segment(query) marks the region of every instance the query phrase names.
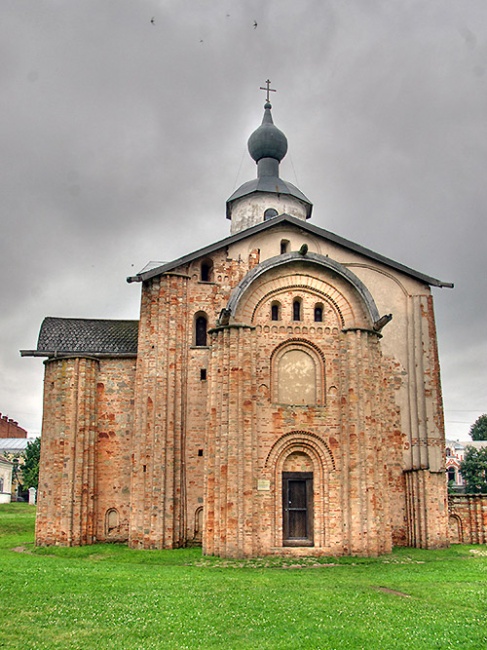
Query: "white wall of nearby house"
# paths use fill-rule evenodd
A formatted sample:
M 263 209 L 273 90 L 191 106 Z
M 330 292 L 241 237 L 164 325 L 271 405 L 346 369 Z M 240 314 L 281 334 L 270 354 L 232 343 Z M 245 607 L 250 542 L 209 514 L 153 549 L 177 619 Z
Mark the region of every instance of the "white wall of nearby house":
M 5 458 L 0 457 L 0 503 L 10 503 L 11 499 L 12 480 L 12 476 L 13 464 Z

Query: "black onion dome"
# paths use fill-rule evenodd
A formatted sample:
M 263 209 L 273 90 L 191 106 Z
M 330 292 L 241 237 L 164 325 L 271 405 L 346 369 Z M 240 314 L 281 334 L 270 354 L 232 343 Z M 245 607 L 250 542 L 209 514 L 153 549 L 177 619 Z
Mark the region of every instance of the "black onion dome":
M 251 156 L 256 162 L 264 158 L 272 158 L 280 162 L 286 154 L 288 145 L 286 136 L 273 123 L 271 111 L 272 105 L 268 102 L 264 106 L 265 110 L 262 123 L 251 135 L 248 141 L 248 149 Z

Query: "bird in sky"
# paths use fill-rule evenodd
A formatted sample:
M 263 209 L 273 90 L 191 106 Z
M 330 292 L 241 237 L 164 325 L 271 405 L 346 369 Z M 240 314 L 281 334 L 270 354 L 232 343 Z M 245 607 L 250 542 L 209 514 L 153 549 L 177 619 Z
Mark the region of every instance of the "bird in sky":
M 253 26 L 255 30 L 257 28 L 258 24 L 256 20 L 254 20 Z
M 151 22 L 152 25 L 155 25 L 155 17 L 152 17 L 150 22 Z

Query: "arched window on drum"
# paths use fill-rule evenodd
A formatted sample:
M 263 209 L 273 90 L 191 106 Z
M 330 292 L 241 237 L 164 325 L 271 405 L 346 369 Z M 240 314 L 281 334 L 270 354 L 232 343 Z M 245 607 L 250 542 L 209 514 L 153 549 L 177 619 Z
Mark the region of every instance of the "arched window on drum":
M 302 300 L 299 298 L 297 298 L 293 300 L 292 311 L 292 320 L 295 321 L 301 321 L 302 317 Z
M 317 322 L 323 322 L 323 304 L 321 303 L 316 303 L 314 307 L 314 321 Z
M 279 301 L 273 301 L 271 304 L 271 320 L 273 321 L 277 321 L 281 320 L 281 305 Z

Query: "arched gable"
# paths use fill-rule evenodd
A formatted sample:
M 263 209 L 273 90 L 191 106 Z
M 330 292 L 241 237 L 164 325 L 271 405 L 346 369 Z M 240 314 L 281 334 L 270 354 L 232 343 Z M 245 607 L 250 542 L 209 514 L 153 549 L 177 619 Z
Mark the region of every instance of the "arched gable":
M 302 289 L 311 291 L 327 302 L 334 305 L 339 313 L 344 327 L 365 326 L 371 327 L 379 318 L 379 312 L 369 291 L 359 278 L 343 265 L 325 256 L 308 252 L 305 256 L 298 252 L 290 252 L 263 261 L 248 273 L 233 291 L 227 307 L 236 319 L 251 320 L 256 308 L 266 297 L 280 289 L 284 290 L 290 286 L 289 276 L 296 278 L 290 283 Z M 266 282 L 272 278 L 273 282 Z

